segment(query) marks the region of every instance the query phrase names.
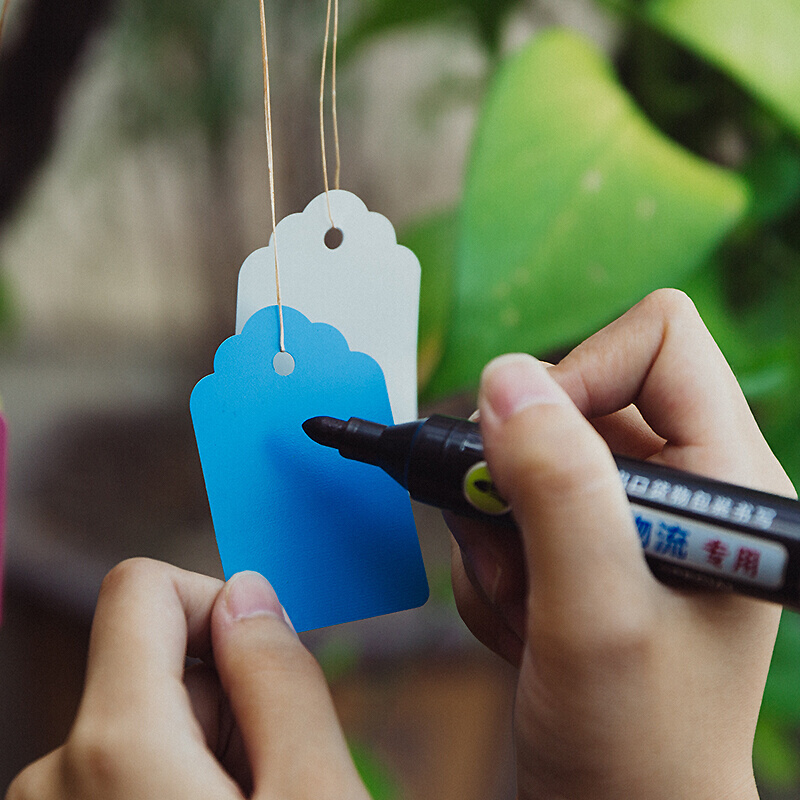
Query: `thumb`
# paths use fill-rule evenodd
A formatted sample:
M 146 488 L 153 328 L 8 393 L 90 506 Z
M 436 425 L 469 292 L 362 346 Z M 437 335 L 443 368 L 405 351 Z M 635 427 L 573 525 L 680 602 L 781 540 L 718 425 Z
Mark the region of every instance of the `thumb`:
M 214 658 L 221 684 L 227 696 L 244 741 L 253 777 L 256 797 L 313 797 L 318 798 L 367 797 L 353 764 L 336 715 L 327 685 L 319 665 L 297 638 L 271 585 L 259 573 L 243 572 L 232 577 L 219 593 L 212 612 L 211 628 Z
M 603 625 L 618 617 L 620 608 L 640 607 L 641 599 L 655 580 L 649 575 L 626 497 L 612 457 L 604 441 L 549 374 L 547 368 L 531 356 L 514 354 L 495 359 L 484 370 L 479 398 L 481 428 L 490 470 L 501 494 L 509 501 L 521 532 L 529 576 L 529 615 L 548 620 L 547 625 L 563 623 L 562 633 L 577 625 L 601 631 Z

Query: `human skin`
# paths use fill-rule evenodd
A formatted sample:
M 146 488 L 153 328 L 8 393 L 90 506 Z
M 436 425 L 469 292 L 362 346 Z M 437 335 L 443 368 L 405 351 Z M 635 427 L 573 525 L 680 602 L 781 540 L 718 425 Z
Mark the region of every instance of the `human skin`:
M 68 742 L 21 773 L 10 788 L 6 800 L 204 800 L 278 799 L 367 800 L 368 796 L 352 762 L 321 670 L 287 622 L 282 608 L 268 581 L 253 573 L 241 573 L 225 583 L 143 558 L 124 562 L 107 576 L 101 591 L 92 630 L 85 692 Z M 186 653 L 215 666 L 200 665 L 183 673 Z
M 519 800 L 675 800 L 744 800 L 758 797 L 751 765 L 754 732 L 780 615 L 779 607 L 725 593 L 667 588 L 649 573 L 611 451 L 791 497 L 795 491 L 760 433 L 733 374 L 686 295 L 664 289 L 650 296 L 550 368 L 525 355 L 507 355 L 486 366 L 479 396 L 480 422 L 489 466 L 499 490 L 510 502 L 521 531 L 519 538 L 504 536 L 478 523 L 449 517 L 454 536 L 453 583 L 459 610 L 475 636 L 519 668 L 514 716 Z
M 657 582 L 648 571 L 611 451 L 794 497 L 793 488 L 762 438 L 733 375 L 688 299 L 678 292 L 655 293 L 550 369 L 528 356 L 505 356 L 486 367 L 480 390 L 481 427 L 492 477 L 513 508 L 522 535 L 514 538 L 469 520 L 449 519 L 454 535 L 453 583 L 461 615 L 478 638 L 519 668 L 514 720 L 519 800 L 751 800 L 757 796 L 751 765 L 752 739 L 780 613 L 777 607 L 726 594 L 671 589 Z M 24 771 L 10 787 L 6 800 L 129 800 L 172 799 L 363 800 L 368 796 L 353 766 L 320 668 L 295 636 L 271 587 L 261 576 L 243 572 L 226 583 L 139 558 L 119 565 L 104 582 L 93 624 L 85 692 L 68 742 Z M 184 672 L 186 653 L 206 662 Z

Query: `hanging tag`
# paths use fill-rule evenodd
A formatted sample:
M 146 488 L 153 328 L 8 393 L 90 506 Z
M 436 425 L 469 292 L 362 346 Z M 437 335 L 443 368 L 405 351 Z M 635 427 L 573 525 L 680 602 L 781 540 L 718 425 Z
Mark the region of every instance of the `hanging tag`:
M 392 414 L 380 366 L 366 354 L 351 351 L 341 333 L 328 324 L 313 324 L 295 309 L 283 306 L 287 353 L 277 353 L 279 322 L 277 305 L 253 314 L 241 333 L 223 342 L 216 354 L 213 374 L 199 381 L 191 396 L 191 411 L 221 558 L 226 577 L 244 569 L 259 571 L 272 583 L 298 632 L 415 607 L 427 600 L 428 588 L 408 494 L 379 468 L 344 459 L 335 450 L 315 444 L 302 430 L 302 423 L 313 416 L 360 417 L 391 424 Z
M 0 412 L 0 623 L 2 623 L 3 593 L 4 553 L 4 532 L 6 513 L 6 475 L 7 453 L 7 426 L 5 418 Z
M 417 375 L 416 368 L 420 270 L 419 262 L 410 250 L 397 244 L 394 228 L 384 216 L 369 211 L 358 197 L 347 191 L 333 190 L 329 193 L 332 219 L 342 236 L 339 246 L 331 247 L 333 237 L 325 194 L 315 197 L 303 212 L 286 217 L 276 226 L 280 255 L 280 275 L 282 302 L 300 311 L 312 321 L 329 323 L 340 331 L 352 349 L 372 356 L 383 370 L 395 421 L 404 422 L 417 418 Z M 257 250 L 246 259 L 239 273 L 236 331 L 240 333 L 246 321 L 258 310 L 277 303 L 272 239 L 269 247 Z

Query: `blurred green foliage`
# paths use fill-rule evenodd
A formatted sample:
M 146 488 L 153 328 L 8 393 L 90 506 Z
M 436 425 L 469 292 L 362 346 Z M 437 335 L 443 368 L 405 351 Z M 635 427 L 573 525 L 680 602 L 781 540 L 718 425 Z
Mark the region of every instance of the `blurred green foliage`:
M 509 12 L 520 5 L 520 0 L 365 0 L 360 6 L 360 13 L 351 27 L 341 39 L 341 51 L 344 57 L 365 42 L 372 41 L 376 36 L 395 29 L 411 25 L 448 23 L 470 27 L 489 53 L 496 54 L 500 51 L 503 24 Z
M 15 302 L 15 294 L 6 275 L 0 268 L 0 342 L 5 343 L 13 338 L 16 327 L 18 312 Z
M 356 768 L 373 800 L 400 800 L 402 793 L 397 779 L 383 760 L 375 753 L 373 748 L 361 742 L 350 740 L 348 744 Z
M 580 339 L 659 285 L 679 283 L 708 256 L 743 216 L 747 201 L 744 180 L 676 146 L 648 122 L 616 80 L 606 59 L 581 37 L 565 30 L 550 30 L 501 65 L 483 106 L 465 182 L 457 243 L 455 303 L 441 365 L 429 389 L 438 395 L 474 385 L 484 364 L 495 355 L 511 350 L 547 352 Z
M 796 46 L 800 27 L 800 7 L 795 0 L 771 0 L 764 2 L 749 0 L 644 0 L 635 11 L 669 37 L 683 43 L 688 49 L 733 78 L 774 113 L 779 120 L 796 134 L 800 134 L 800 49 Z
M 202 132 L 213 151 L 224 146 L 249 98 L 248 89 L 260 86 L 259 62 L 250 59 L 257 34 L 252 15 L 243 14 L 230 0 L 176 0 L 166 3 L 155 0 L 125 0 L 119 4 L 118 18 L 111 34 L 125 68 L 117 97 L 118 115 L 125 131 L 137 137 L 156 132 L 160 135 L 194 130 Z
M 431 265 L 422 270 L 420 295 L 427 299 L 420 306 L 418 353 L 418 375 L 420 383 L 427 385 L 441 360 L 452 313 L 455 270 L 451 267 L 455 264 L 457 220 L 456 214 L 450 210 L 421 221 L 404 231 L 403 243 L 415 253 L 421 264 Z
M 755 753 L 756 763 L 773 784 L 781 786 L 796 786 L 800 773 L 800 740 L 797 733 L 800 729 L 800 682 L 798 678 L 798 666 L 800 662 L 800 626 L 795 615 L 787 614 L 774 652 L 770 676 L 764 696 Z

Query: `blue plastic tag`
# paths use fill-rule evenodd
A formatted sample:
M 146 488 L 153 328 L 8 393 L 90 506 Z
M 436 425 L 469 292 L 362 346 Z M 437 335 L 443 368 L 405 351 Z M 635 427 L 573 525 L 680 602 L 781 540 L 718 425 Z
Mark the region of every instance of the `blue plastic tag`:
M 335 450 L 314 443 L 302 430 L 302 422 L 319 414 L 345 419 L 355 416 L 391 425 L 392 415 L 383 374 L 377 362 L 365 354 L 351 351 L 344 337 L 331 325 L 311 322 L 297 310 L 283 306 L 286 349 L 294 360 L 279 357 L 273 367 L 279 339 L 278 306 L 271 306 L 254 313 L 240 333 L 224 341 L 215 354 L 214 373 L 199 381 L 191 396 L 191 411 L 222 563 L 226 577 L 244 569 L 259 571 L 272 583 L 298 632 L 415 607 L 427 600 L 428 588 L 408 494 L 379 468 L 345 459 Z

